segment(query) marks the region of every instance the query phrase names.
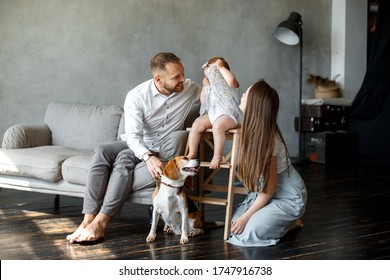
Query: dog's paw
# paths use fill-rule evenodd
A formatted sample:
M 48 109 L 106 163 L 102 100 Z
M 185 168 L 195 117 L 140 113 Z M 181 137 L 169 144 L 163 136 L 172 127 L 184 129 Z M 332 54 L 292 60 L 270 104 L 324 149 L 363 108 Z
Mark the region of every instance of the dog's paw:
M 155 242 L 156 239 L 156 235 L 149 234 L 146 239 L 146 242 L 150 243 Z
M 193 237 L 203 234 L 204 230 L 203 232 L 203 229 L 199 228 L 194 228 L 194 229 L 190 231 L 188 235 L 190 236 L 188 237 Z
M 180 243 L 182 245 L 189 243 L 188 242 L 188 238 L 182 237 L 181 236 Z
M 173 229 L 169 226 L 166 224 L 165 223 L 163 230 L 165 232 L 171 234 L 169 233 L 173 233 Z

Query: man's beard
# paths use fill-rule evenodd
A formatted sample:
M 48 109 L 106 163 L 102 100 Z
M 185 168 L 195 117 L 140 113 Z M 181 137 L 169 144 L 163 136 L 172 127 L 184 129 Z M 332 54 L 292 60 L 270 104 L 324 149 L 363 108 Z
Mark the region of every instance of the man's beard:
M 184 83 L 180 83 L 178 84 L 174 87 L 170 87 L 166 85 L 164 85 L 164 89 L 172 93 L 175 92 L 179 92 L 183 91 L 184 87 Z

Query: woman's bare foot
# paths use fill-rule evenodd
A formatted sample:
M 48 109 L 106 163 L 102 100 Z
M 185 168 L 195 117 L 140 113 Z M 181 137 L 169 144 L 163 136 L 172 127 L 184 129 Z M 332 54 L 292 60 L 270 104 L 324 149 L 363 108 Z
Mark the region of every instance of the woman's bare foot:
M 293 230 L 297 228 L 303 228 L 304 226 L 303 222 L 301 221 L 303 220 L 298 219 L 296 220 L 291 224 L 290 223 L 289 230 L 289 231 Z
M 94 220 L 81 230 L 79 237 L 74 241 L 79 242 L 83 242 L 88 241 L 86 242 L 96 241 L 104 237 L 105 231 L 105 229 L 110 219 L 110 216 L 100 213 L 95 217 L 95 219 Z
M 96 215 L 94 215 L 86 214 L 83 221 L 73 234 L 67 236 L 66 238 L 70 243 L 76 242 L 79 237 L 84 229 L 86 227 L 93 221 Z
M 220 164 L 223 158 L 222 155 L 214 155 L 210 163 L 209 168 L 211 169 L 215 169 L 219 168 L 219 164 Z

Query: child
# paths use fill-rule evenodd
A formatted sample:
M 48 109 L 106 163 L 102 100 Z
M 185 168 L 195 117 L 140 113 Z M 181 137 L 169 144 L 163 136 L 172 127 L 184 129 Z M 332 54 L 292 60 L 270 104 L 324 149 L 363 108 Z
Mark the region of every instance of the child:
M 207 128 L 212 128 L 214 143 L 214 154 L 209 167 L 211 169 L 217 169 L 223 158 L 222 152 L 225 140 L 225 132 L 237 126 L 239 122 L 241 113 L 239 107 L 239 84 L 231 71 L 227 62 L 221 57 L 215 57 L 210 59 L 207 63 L 202 66 L 205 76 L 203 80 L 203 86 L 201 94 L 201 103 L 200 116 L 193 123 L 189 137 L 189 151 L 188 158 L 197 158 L 198 147 L 202 134 Z
M 244 113 L 242 124 L 242 131 L 240 143 L 240 151 L 238 157 L 238 172 L 242 176 L 244 185 L 249 191 L 245 200 L 239 205 L 232 219 L 231 234 L 228 242 L 240 246 L 266 246 L 275 245 L 288 231 L 298 227 L 303 227 L 303 222 L 299 219 L 303 214 L 306 207 L 307 194 L 305 185 L 301 177 L 291 164 L 285 143 L 277 123 L 277 115 L 279 107 L 279 98 L 277 92 L 262 80 L 252 85 L 243 95 L 241 99 L 240 108 Z

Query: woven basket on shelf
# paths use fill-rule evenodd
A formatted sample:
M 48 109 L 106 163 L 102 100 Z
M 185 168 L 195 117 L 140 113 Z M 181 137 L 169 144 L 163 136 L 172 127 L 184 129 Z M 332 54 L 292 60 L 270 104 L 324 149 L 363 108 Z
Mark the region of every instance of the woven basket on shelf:
M 314 90 L 314 97 L 317 98 L 336 98 L 340 97 L 340 88 L 338 87 L 330 87 L 316 86 Z

